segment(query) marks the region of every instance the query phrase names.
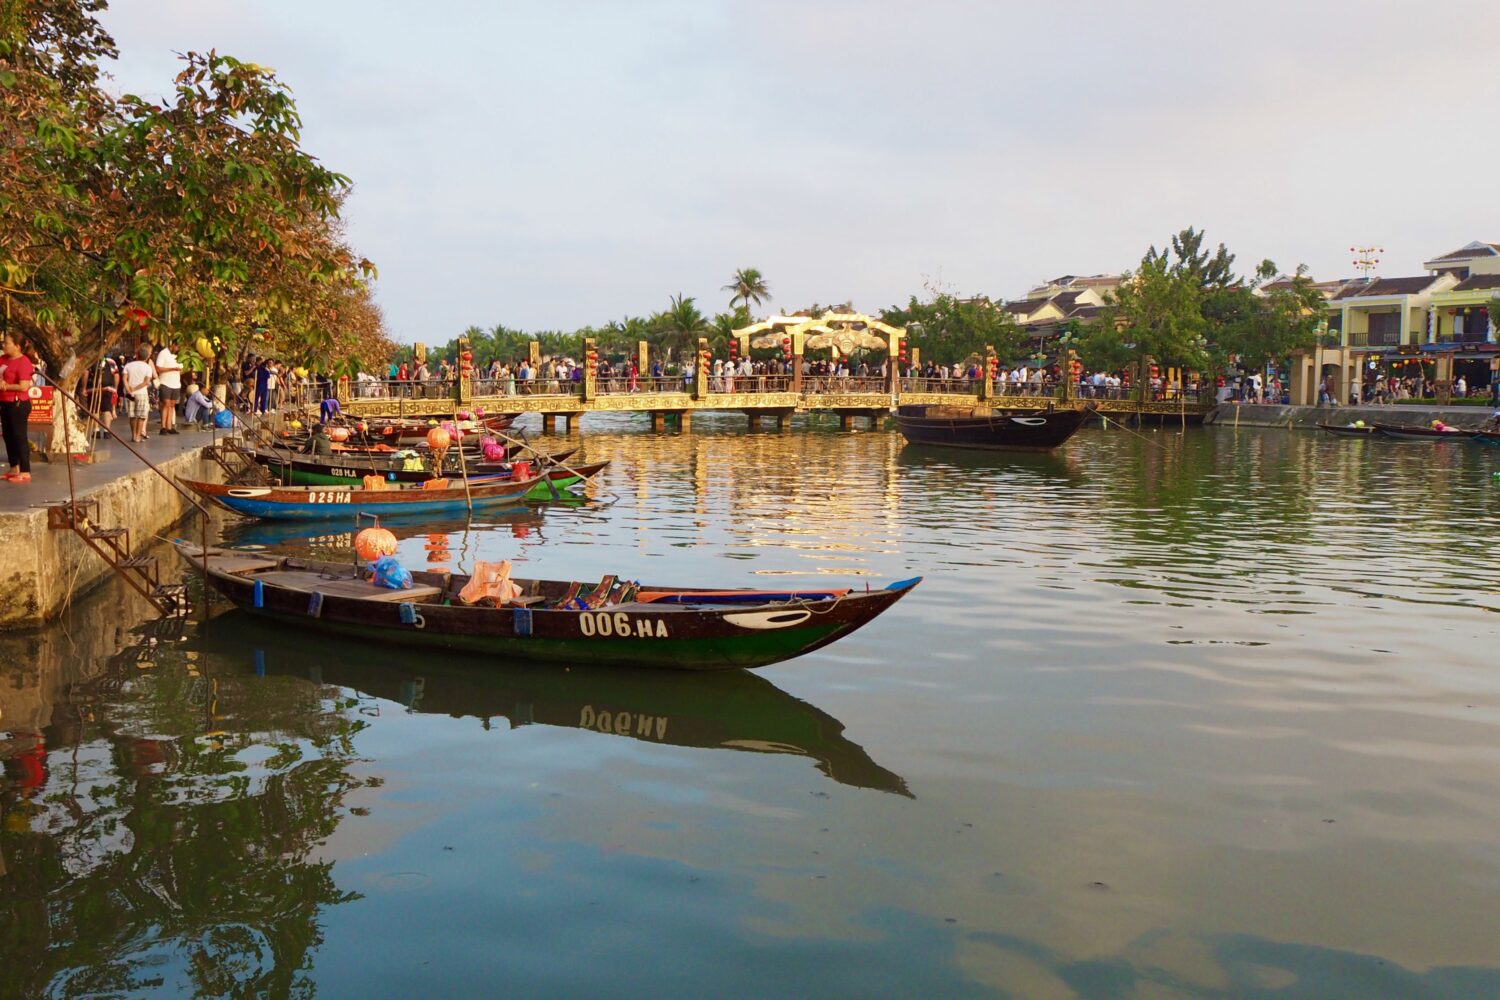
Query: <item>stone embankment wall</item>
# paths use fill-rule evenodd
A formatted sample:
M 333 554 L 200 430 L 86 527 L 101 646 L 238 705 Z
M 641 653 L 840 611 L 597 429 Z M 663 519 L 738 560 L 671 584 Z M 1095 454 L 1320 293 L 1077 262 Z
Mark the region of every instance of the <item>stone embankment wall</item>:
M 0 513 L 0 538 L 7 539 L 6 554 L 0 561 L 0 630 L 36 628 L 59 614 L 71 600 L 114 572 L 74 531 L 48 529 L 48 511 L 40 506 L 25 511 Z M 164 533 L 194 509 L 170 484 L 126 454 L 112 459 L 122 463 L 121 476 L 80 496 L 98 500 L 97 526 L 127 528 L 136 551 L 147 549 L 154 535 Z M 222 482 L 221 469 L 197 447 L 163 461 L 157 466 L 168 476 Z M 162 554 L 161 577 L 164 582 L 177 579 L 183 568 L 170 552 Z M 37 494 L 34 503 L 65 502 L 67 497 L 49 486 Z
M 1315 430 L 1318 423 L 1350 423 L 1361 419 L 1368 424 L 1379 423 L 1400 426 L 1429 426 L 1435 418 L 1456 427 L 1475 428 L 1488 419 L 1493 412 L 1486 407 L 1393 405 L 1325 407 L 1224 403 L 1219 405 L 1205 417 L 1204 423 L 1225 426 L 1279 427 L 1291 429 Z

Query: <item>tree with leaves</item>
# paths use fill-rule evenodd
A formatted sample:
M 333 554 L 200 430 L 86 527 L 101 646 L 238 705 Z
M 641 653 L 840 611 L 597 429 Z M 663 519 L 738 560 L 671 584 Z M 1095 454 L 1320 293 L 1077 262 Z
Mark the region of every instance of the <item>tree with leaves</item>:
M 338 215 L 351 182 L 300 148 L 300 119 L 289 90 L 270 69 L 215 52 L 186 54 L 169 97 L 158 102 L 134 95 L 113 96 L 100 85 L 101 64 L 117 55 L 114 41 L 96 20 L 106 0 L 13 0 L 0 5 L 0 205 L 0 287 L 11 328 L 30 342 L 58 384 L 69 389 L 106 349 L 142 339 L 178 339 L 190 347 L 201 337 L 215 353 L 231 356 L 243 348 L 337 371 L 390 348 L 366 284 L 375 268 L 348 248 Z
M 671 298 L 669 308 L 654 315 L 650 321 L 656 344 L 670 352 L 691 351 L 698 337 L 706 335 L 711 328 L 707 319 L 697 307 L 695 299 L 679 293 Z
M 1191 269 L 1175 266 L 1167 253 L 1151 247 L 1134 273 L 1127 273 L 1121 284 L 1105 297 L 1105 305 L 1099 317 L 1079 341 L 1079 350 L 1085 364 L 1098 370 L 1113 370 L 1146 356 L 1168 364 L 1199 366 L 1208 362 L 1205 335 L 1209 326 L 1202 312 L 1205 291 Z
M 942 363 L 961 362 L 972 354 L 983 355 L 986 346 L 993 346 L 1002 361 L 1011 362 L 1020 356 L 1024 333 L 1009 313 L 983 298 L 960 299 L 947 292 L 938 292 L 930 299 L 920 300 L 913 294 L 905 307 L 893 306 L 881 312 L 882 321 L 894 326 L 906 327 L 908 344 L 921 350 L 922 358 Z
M 731 311 L 736 310 L 736 304 L 744 308 L 748 316 L 752 303 L 757 307 L 771 297 L 767 282 L 761 272 L 755 268 L 738 268 L 731 283 L 723 286 L 723 290 L 734 292 L 729 301 Z
M 1272 282 L 1260 296 L 1243 289 L 1244 303 L 1232 319 L 1222 323 L 1213 332 L 1214 344 L 1221 355 L 1236 357 L 1241 367 L 1250 370 L 1261 370 L 1270 362 L 1285 360 L 1296 350 L 1310 348 L 1316 344 L 1323 314 L 1324 296 L 1314 287 L 1305 265 L 1299 265 L 1289 282 Z M 1263 282 L 1279 273 L 1273 262 L 1267 260 L 1258 268 L 1257 277 Z

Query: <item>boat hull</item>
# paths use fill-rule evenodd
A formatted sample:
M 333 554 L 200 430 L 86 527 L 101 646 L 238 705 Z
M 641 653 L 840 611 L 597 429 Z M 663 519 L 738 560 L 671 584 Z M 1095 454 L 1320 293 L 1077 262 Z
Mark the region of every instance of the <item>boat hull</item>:
M 1399 440 L 1422 441 L 1457 440 L 1464 440 L 1471 436 L 1471 432 L 1457 430 L 1447 431 L 1439 431 L 1421 427 L 1404 427 L 1380 424 L 1376 426 L 1379 432 L 1384 436 Z
M 899 429 L 909 443 L 915 445 L 989 450 L 1028 451 L 1048 451 L 1060 446 L 1076 433 L 1093 414 L 1091 409 L 1073 409 L 997 412 L 985 415 L 966 415 L 949 407 L 903 406 L 898 408 L 896 418 Z
M 387 644 L 484 654 L 506 663 L 518 661 L 573 666 L 668 668 L 695 671 L 753 668 L 780 662 L 817 649 L 867 624 L 917 585 L 919 577 L 884 589 L 826 599 L 768 605 L 708 607 L 634 602 L 584 610 L 472 607 L 443 599 L 418 603 L 367 599 L 267 585 L 253 576 L 215 570 L 211 557 L 206 580 L 213 589 L 244 610 L 275 621 L 381 645 Z M 327 564 L 305 564 L 313 571 L 330 573 L 349 570 Z M 414 573 L 419 583 L 440 582 L 438 574 Z M 190 565 L 199 566 L 190 553 L 183 552 Z M 445 595 L 455 582 L 444 582 Z
M 457 514 L 473 509 L 490 508 L 521 503 L 541 479 L 531 479 L 526 481 L 472 484 L 467 492 L 462 487 L 439 490 L 406 489 L 370 490 L 354 487 L 331 487 L 324 489 L 297 487 L 249 487 L 180 480 L 193 492 L 237 514 L 262 519 L 310 521 L 355 518 L 361 513 L 381 516 L 408 515 Z
M 1354 427 L 1346 425 L 1336 425 L 1319 423 L 1317 426 L 1322 430 L 1331 434 L 1341 436 L 1369 437 L 1380 433 L 1374 425 L 1362 427 Z
M 295 486 L 354 486 L 363 484 L 363 476 L 375 474 L 397 483 L 419 483 L 432 477 L 426 470 L 420 472 L 372 468 L 361 469 L 351 465 L 330 465 L 302 459 L 288 460 L 259 455 L 257 459 L 285 484 Z M 607 462 L 575 466 L 572 470 L 556 468 L 547 471 L 543 479 L 528 492 L 527 499 L 542 500 L 553 499 L 553 488 L 560 491 L 578 485 L 607 467 Z M 470 478 L 471 486 L 483 483 L 506 481 L 509 477 L 505 473 L 483 471 L 488 467 L 480 464 Z

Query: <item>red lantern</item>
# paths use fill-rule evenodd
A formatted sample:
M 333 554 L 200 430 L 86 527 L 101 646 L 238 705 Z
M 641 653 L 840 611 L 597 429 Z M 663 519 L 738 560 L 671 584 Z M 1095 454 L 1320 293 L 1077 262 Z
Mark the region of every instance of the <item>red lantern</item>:
M 729 341 L 729 358 L 732 361 L 737 359 L 737 347 L 738 341 L 736 337 L 731 337 Z
M 432 427 L 427 434 L 426 439 L 430 448 L 435 451 L 444 451 L 451 445 L 451 437 L 448 431 L 442 427 Z
M 373 562 L 383 556 L 396 554 L 398 544 L 396 537 L 388 530 L 377 525 L 363 530 L 356 536 L 354 547 L 359 558 L 367 562 Z
M 789 360 L 792 356 L 791 341 L 789 337 L 783 337 L 782 340 L 783 353 L 785 358 Z

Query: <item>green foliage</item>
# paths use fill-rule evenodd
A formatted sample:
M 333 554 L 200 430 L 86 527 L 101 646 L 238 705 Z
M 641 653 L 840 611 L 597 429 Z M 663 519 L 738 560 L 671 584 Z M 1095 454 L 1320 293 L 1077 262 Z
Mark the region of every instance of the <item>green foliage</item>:
M 736 271 L 731 283 L 723 287 L 723 291 L 730 291 L 734 293 L 729 300 L 729 305 L 732 312 L 737 310 L 737 305 L 744 310 L 747 317 L 752 303 L 757 307 L 771 297 L 767 282 L 761 272 L 755 268 L 741 268 Z
M 375 269 L 344 245 L 338 214 L 350 182 L 300 148 L 300 116 L 286 86 L 264 67 L 212 51 L 186 54 L 166 100 L 113 95 L 99 85 L 101 61 L 115 56 L 114 42 L 96 21 L 103 0 L 14 0 L 0 5 L 0 127 L 10 159 L 0 178 L 0 267 L 20 293 L 9 297 L 12 323 L 66 385 L 104 351 L 137 336 L 133 316 L 146 315 L 152 338 L 217 336 L 232 353 L 258 326 L 263 332 L 256 349 L 293 361 L 328 365 L 387 349 L 380 319 L 365 286 Z
M 1145 355 L 1167 364 L 1198 366 L 1208 363 L 1205 335 L 1210 327 L 1204 316 L 1206 290 L 1201 283 L 1203 272 L 1190 262 L 1174 264 L 1167 253 L 1149 249 L 1138 269 L 1108 296 L 1098 322 L 1080 339 L 1079 349 L 1086 365 L 1111 370 Z M 1189 243 L 1184 249 L 1197 249 Z
M 905 307 L 893 306 L 881 312 L 882 322 L 907 328 L 909 346 L 920 349 L 922 359 L 946 364 L 963 361 L 972 354 L 983 354 L 986 346 L 993 346 L 1002 362 L 1013 363 L 1022 353 L 1023 333 L 1011 315 L 984 298 L 959 299 L 948 293 L 938 293 L 924 302 L 913 295 Z
M 1237 356 L 1240 364 L 1248 369 L 1262 369 L 1269 361 L 1286 359 L 1293 350 L 1312 347 L 1316 344 L 1322 318 L 1323 297 L 1313 286 L 1304 264 L 1297 268 L 1289 286 L 1272 288 L 1258 296 L 1245 289 L 1238 289 L 1240 303 L 1232 318 L 1220 324 L 1212 333 L 1220 353 Z M 1270 275 L 1277 273 L 1271 264 Z

